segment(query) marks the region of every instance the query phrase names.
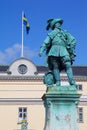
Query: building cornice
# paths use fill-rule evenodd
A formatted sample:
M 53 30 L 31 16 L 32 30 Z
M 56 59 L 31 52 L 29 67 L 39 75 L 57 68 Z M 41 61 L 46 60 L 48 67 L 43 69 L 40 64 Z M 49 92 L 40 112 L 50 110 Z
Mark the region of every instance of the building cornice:
M 83 82 L 87 82 L 87 76 L 74 76 L 74 80 L 78 82 L 81 82 L 79 81 Z M 67 81 L 68 80 L 67 76 L 62 76 L 61 79 L 63 81 Z
M 5 104 L 10 105 L 11 104 L 12 105 L 16 105 L 14 104 L 19 105 L 21 104 L 26 105 L 37 105 L 35 104 L 39 105 L 43 105 L 43 102 L 41 98 L 0 98 L 0 106 L 1 104 L 5 105 L 3 104 L 7 105 Z
M 35 81 L 33 82 L 37 81 L 35 82 L 42 81 L 43 81 L 43 76 L 0 76 L 0 81 L 5 81 L 3 80 L 7 81 L 6 80 L 11 82 L 12 81 L 16 81 L 14 80 L 18 81 L 16 80 L 21 81 L 19 80 L 23 81 L 27 80 L 28 81 L 32 81 L 30 82 Z M 87 76 L 74 76 L 75 81 L 78 81 L 79 83 L 79 81 L 83 82 L 87 82 Z M 67 81 L 68 80 L 67 76 L 61 76 L 61 81 Z
M 14 81 L 12 80 L 16 81 L 14 80 L 22 81 L 26 81 L 24 80 L 31 81 L 38 81 L 43 80 L 43 77 L 41 76 L 0 76 L 0 81 L 6 80 L 9 81 Z
M 23 105 L 37 105 L 35 104 L 39 105 L 43 105 L 43 101 L 42 98 L 0 98 L 0 105 L 4 104 L 2 105 L 6 104 L 4 105 L 8 104 L 6 105 L 16 105 L 14 104 L 18 105 L 22 104 Z M 81 97 L 79 103 L 79 105 L 87 105 L 87 97 L 86 99 L 87 95 L 86 97 Z

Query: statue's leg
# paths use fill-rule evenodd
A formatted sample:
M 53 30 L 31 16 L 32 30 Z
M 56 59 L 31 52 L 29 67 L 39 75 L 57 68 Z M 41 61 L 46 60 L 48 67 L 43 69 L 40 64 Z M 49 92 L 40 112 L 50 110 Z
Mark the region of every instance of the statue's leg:
M 50 63 L 51 63 L 53 67 L 53 71 L 54 77 L 56 81 L 56 85 L 59 86 L 60 86 L 60 73 L 58 68 L 57 59 L 56 57 L 50 57 Z
M 70 85 L 76 85 L 74 80 L 73 77 L 73 73 L 72 69 L 71 64 L 68 60 L 65 64 L 65 68 L 68 78 Z
M 75 85 L 76 87 L 76 84 L 73 78 L 73 71 L 72 70 L 70 57 L 68 55 L 63 57 L 62 56 L 62 61 L 65 67 L 65 70 L 67 74 L 69 83 L 71 84 L 69 85 Z

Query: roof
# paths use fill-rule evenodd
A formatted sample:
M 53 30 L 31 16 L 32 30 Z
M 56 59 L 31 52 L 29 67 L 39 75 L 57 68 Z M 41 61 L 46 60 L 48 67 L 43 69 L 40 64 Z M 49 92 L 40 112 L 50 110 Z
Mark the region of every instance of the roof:
M 73 68 L 73 74 L 77 76 L 87 76 L 87 66 L 75 66 L 71 67 Z
M 87 66 L 72 66 L 74 76 L 87 76 Z M 38 73 L 46 73 L 48 71 L 48 67 L 44 66 L 36 66 L 37 68 Z M 0 65 L 0 73 L 2 73 L 7 72 L 7 71 L 9 67 L 9 65 Z
M 77 76 L 87 76 L 87 66 L 72 66 L 73 72 L 74 75 Z M 46 72 L 48 71 L 48 67 L 42 66 L 37 66 L 38 73 L 39 71 L 40 73 L 43 72 L 41 73 Z
M 0 65 L 0 73 L 5 72 L 8 70 L 9 66 L 10 65 Z

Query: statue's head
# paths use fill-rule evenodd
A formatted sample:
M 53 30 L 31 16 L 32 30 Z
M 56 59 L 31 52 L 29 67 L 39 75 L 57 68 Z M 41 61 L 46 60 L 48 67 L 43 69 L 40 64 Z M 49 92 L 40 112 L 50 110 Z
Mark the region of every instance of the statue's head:
M 57 18 L 53 19 L 51 19 L 47 20 L 47 24 L 48 24 L 46 28 L 46 30 L 50 30 L 48 29 L 51 28 L 53 30 L 56 24 L 59 23 L 61 27 L 62 23 L 63 25 L 63 21 L 60 17 L 59 19 Z

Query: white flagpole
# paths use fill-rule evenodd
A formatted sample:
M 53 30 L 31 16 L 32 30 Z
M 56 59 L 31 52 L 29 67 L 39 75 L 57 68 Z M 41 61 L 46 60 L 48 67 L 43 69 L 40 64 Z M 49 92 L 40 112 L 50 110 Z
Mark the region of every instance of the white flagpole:
M 23 53 L 24 49 L 23 51 L 24 47 L 24 27 L 23 20 L 24 12 L 22 10 L 22 40 L 21 53 L 21 57 L 24 57 L 24 53 L 23 55 L 24 51 Z

